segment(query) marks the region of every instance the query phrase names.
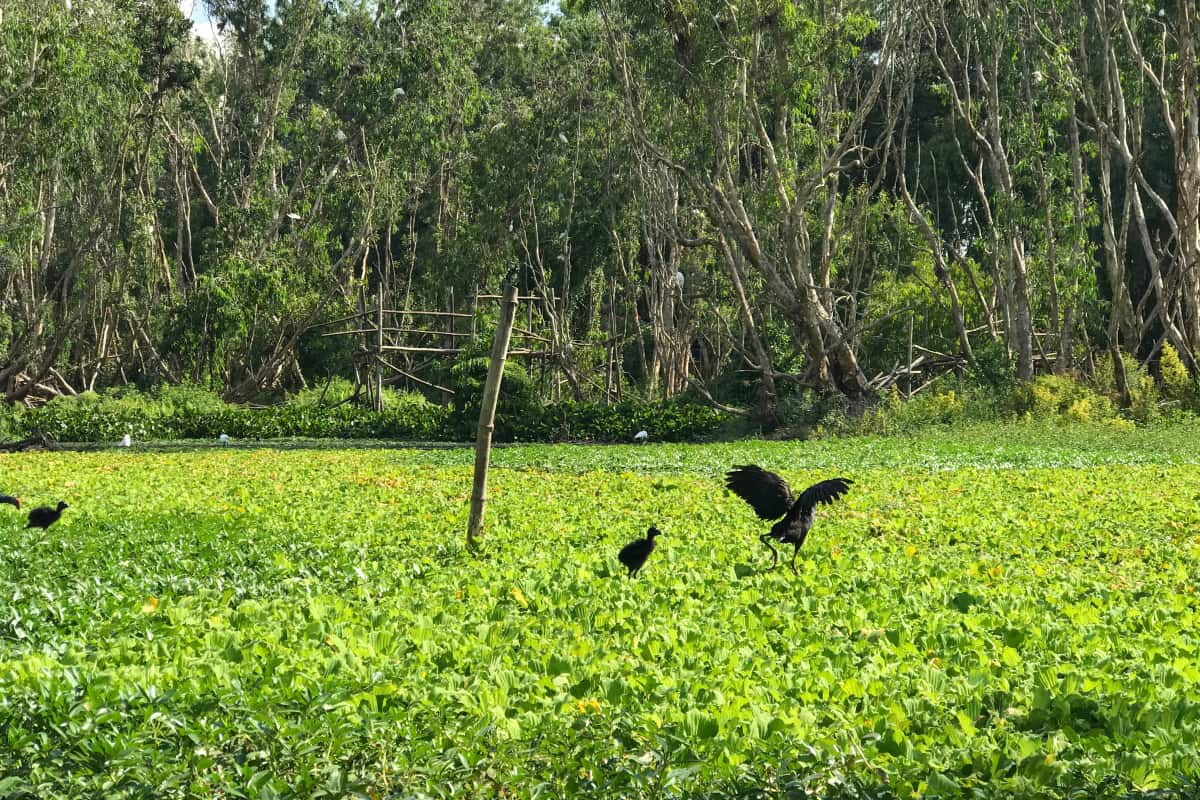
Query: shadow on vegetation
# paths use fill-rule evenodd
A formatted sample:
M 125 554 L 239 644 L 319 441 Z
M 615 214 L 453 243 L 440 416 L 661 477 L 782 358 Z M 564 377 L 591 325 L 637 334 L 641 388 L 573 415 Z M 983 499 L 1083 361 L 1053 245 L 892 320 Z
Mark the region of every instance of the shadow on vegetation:
M 729 782 L 711 791 L 685 793 L 681 796 L 687 800 L 902 800 L 895 790 L 880 779 L 853 775 L 809 774 L 802 776 L 797 774 L 782 776 L 770 786 L 741 781 Z M 1200 775 L 1179 775 L 1173 787 L 1148 790 L 1131 789 L 1126 779 L 1111 775 L 1098 783 L 1048 791 L 1038 797 L 1060 797 L 1066 800 L 1200 800 Z M 927 791 L 920 796 L 926 800 L 956 800 L 960 798 L 1006 798 L 1016 796 L 1011 791 L 989 788 L 986 784 L 950 792 Z
M 215 450 L 347 450 L 412 449 L 435 450 L 474 448 L 474 443 L 458 442 L 429 442 L 363 439 L 293 439 L 237 440 L 228 444 L 207 440 L 179 440 L 135 443 L 128 451 L 135 452 L 181 452 Z M 78 452 L 92 452 L 124 450 L 112 442 L 87 443 L 83 442 L 59 442 L 54 445 L 56 450 Z M 520 446 L 528 443 L 494 443 L 493 448 Z

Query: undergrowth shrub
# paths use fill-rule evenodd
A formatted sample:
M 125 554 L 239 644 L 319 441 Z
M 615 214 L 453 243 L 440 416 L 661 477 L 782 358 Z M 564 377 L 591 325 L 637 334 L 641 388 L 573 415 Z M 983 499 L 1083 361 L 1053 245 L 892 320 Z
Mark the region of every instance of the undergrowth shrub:
M 549 441 L 630 442 L 637 431 L 646 430 L 653 441 L 680 442 L 714 436 L 732 421 L 731 415 L 715 408 L 685 403 L 649 403 L 627 402 L 611 405 L 564 402 L 544 407 L 533 425 L 524 429 L 522 438 Z
M 1162 394 L 1163 398 L 1176 404 L 1180 409 L 1192 411 L 1200 410 L 1200 387 L 1190 374 L 1175 348 L 1169 342 L 1162 347 L 1159 363 L 1162 382 Z
M 158 388 L 154 395 L 162 406 L 167 415 L 186 416 L 216 413 L 228 406 L 215 391 L 193 384 L 170 385 L 165 384 Z
M 1017 383 L 1015 365 L 1002 342 L 989 341 L 974 349 L 975 362 L 970 371 L 971 378 L 980 386 L 993 390 L 1000 395 L 1008 395 Z
M 536 387 L 519 364 L 510 361 L 505 364 L 494 424 L 493 440 L 503 442 L 531 438 L 521 433 L 531 425 L 535 426 L 542 410 Z M 488 359 L 483 358 L 460 361 L 450 371 L 449 388 L 454 391 L 454 399 L 448 417 L 449 432 L 453 438 L 465 440 L 475 437 L 482 404 L 482 395 L 488 369 Z
M 314 384 L 287 396 L 286 404 L 290 406 L 315 407 L 328 407 L 345 401 L 354 396 L 354 382 L 343 377 L 335 377 L 318 385 Z
M 1159 405 L 1160 398 L 1157 384 L 1134 356 L 1122 352 L 1121 357 L 1130 394 L 1130 405 L 1125 413 L 1131 419 L 1140 424 L 1151 422 L 1160 416 Z M 1111 398 L 1119 398 L 1119 393 L 1111 357 L 1098 360 L 1094 382 L 1095 387 L 1102 393 Z
M 963 391 L 953 388 L 932 388 L 905 400 L 896 387 L 892 387 L 881 402 L 867 410 L 859 420 L 848 420 L 846 432 L 857 434 L 893 435 L 910 433 L 934 426 L 944 426 L 993 419 L 999 415 L 989 395 L 970 389 Z
M 126 434 L 138 439 L 168 438 L 173 432 L 169 421 L 172 415 L 171 406 L 131 389 L 111 389 L 100 393 L 88 391 L 75 396 L 58 396 L 42 407 L 28 410 L 25 419 L 27 425 L 59 440 L 66 441 L 94 442 L 119 439 Z
M 24 419 L 25 407 L 15 404 L 0 403 L 0 440 L 14 440 L 26 436 L 26 427 Z
M 1111 400 L 1069 376 L 1048 374 L 1038 376 L 1031 382 L 1019 384 L 1014 388 L 1011 398 L 1013 410 L 1025 419 L 1040 420 L 1060 418 L 1067 421 L 1084 422 L 1097 422 L 1115 416 L 1116 410 Z
M 187 439 L 216 439 L 222 432 L 235 439 L 258 440 L 292 437 L 424 441 L 467 441 L 473 438 L 478 419 L 480 386 L 471 401 L 460 407 L 442 407 L 417 394 L 386 391 L 382 413 L 355 404 L 321 405 L 318 389 L 291 398 L 285 404 L 258 409 L 226 404 L 207 391 L 194 387 L 177 387 L 148 394 L 125 390 L 57 398 L 39 408 L 4 407 L 0 412 L 0 439 L 20 439 L 37 430 L 63 442 L 116 442 L 127 433 L 136 441 Z M 516 366 L 505 376 L 497 420 L 497 440 L 628 442 L 640 428 L 650 432 L 652 441 L 685 441 L 714 436 L 730 422 L 730 415 L 707 407 L 684 403 L 629 402 L 617 405 L 563 403 L 542 408 L 523 372 Z M 331 391 L 323 401 L 329 404 Z

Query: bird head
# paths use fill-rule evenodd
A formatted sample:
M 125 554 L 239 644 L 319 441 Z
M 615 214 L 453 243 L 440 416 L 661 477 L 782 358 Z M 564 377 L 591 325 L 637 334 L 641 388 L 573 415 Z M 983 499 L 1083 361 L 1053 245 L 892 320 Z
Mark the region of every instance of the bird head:
M 60 501 L 57 506 L 57 510 L 61 512 L 69 507 L 67 503 L 63 501 Z
M 15 505 L 16 510 L 20 510 L 21 506 L 21 498 L 19 497 L 14 497 Z
M 662 532 L 653 525 L 648 528 L 647 533 L 647 538 L 653 540 L 657 536 L 662 535 Z

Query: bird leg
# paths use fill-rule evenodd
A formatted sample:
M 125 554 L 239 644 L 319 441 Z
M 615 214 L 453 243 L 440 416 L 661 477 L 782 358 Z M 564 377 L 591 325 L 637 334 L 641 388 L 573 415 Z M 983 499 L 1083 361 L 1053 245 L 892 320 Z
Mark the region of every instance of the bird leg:
M 771 545 L 770 541 L 771 535 L 769 533 L 760 535 L 760 541 L 771 550 L 773 557 L 772 565 L 768 569 L 768 571 L 773 569 L 777 566 L 778 558 L 777 550 Z
M 794 575 L 798 575 L 795 564 L 796 557 L 798 553 L 799 548 L 801 544 L 800 542 L 796 542 L 794 546 L 794 550 L 793 555 L 791 562 L 791 569 Z

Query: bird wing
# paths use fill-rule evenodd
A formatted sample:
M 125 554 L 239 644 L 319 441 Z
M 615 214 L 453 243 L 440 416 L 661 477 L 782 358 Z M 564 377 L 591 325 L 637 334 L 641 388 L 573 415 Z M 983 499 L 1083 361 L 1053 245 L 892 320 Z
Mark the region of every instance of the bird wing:
M 778 519 L 787 513 L 792 501 L 790 489 L 786 481 L 778 475 L 754 465 L 735 465 L 733 470 L 727 472 L 725 484 L 727 488 L 751 505 L 759 519 L 770 520 Z
M 848 492 L 853 481 L 845 478 L 834 478 L 817 483 L 807 488 L 797 500 L 796 505 L 803 510 L 811 510 L 818 504 L 829 504 Z

